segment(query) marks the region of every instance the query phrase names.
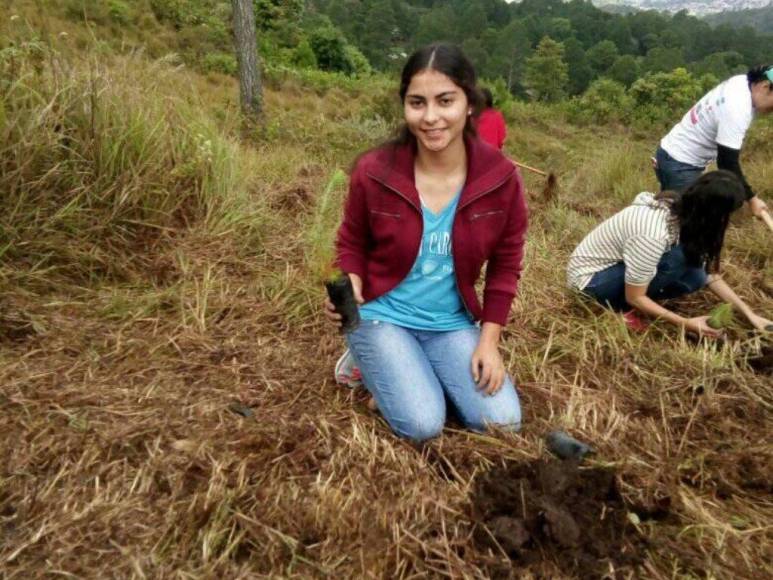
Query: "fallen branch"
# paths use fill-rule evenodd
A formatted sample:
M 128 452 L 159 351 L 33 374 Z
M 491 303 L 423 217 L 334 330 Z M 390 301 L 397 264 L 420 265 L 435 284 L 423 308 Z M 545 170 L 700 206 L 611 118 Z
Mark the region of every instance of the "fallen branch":
M 535 173 L 544 177 L 548 177 L 548 173 L 545 172 L 539 169 L 526 165 L 519 162 L 513 161 L 513 162 L 517 167 L 525 169 Z

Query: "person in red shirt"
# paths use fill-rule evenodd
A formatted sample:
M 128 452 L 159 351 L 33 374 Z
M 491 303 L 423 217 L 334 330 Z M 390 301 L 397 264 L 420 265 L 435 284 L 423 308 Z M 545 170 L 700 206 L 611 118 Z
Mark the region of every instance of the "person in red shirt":
M 502 151 L 507 134 L 507 130 L 504 118 L 501 112 L 493 107 L 493 96 L 491 92 L 488 88 L 483 88 L 481 92 L 483 93 L 485 107 L 478 117 L 476 126 L 479 137 L 483 140 Z
M 482 142 L 476 135 L 472 118 L 482 101 L 473 66 L 457 46 L 436 43 L 419 50 L 409 58 L 402 72 L 400 90 L 405 122 L 397 138 L 362 155 L 355 164 L 337 240 L 337 264 L 351 279 L 362 322 L 345 336 L 350 350 L 341 358 L 358 367 L 364 383 L 390 427 L 400 436 L 418 442 L 441 434 L 449 401 L 466 427 L 481 430 L 491 425 L 517 429 L 522 418 L 518 396 L 498 349 L 500 333 L 507 320 L 520 276 L 528 214 L 519 170 L 500 152 Z M 482 305 L 474 288 L 485 263 L 486 271 Z M 340 317 L 329 300 L 324 301 L 327 318 L 340 326 Z

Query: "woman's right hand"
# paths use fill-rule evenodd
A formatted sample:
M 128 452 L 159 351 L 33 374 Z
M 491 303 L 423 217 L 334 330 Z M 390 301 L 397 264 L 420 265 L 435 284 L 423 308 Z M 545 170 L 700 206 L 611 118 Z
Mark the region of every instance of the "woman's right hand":
M 335 326 L 340 327 L 342 326 L 342 316 L 336 312 L 335 307 L 327 295 L 323 304 L 324 308 L 323 310 L 325 315 Z M 357 274 L 349 273 L 348 275 L 352 284 L 354 296 L 357 304 L 363 304 L 364 300 L 362 297 L 362 287 L 363 285 L 361 277 Z
M 708 323 L 709 316 L 698 316 L 700 317 L 688 318 L 684 324 L 685 329 L 699 336 L 706 336 L 712 338 L 719 338 L 723 332 L 719 329 L 715 329 L 709 326 Z

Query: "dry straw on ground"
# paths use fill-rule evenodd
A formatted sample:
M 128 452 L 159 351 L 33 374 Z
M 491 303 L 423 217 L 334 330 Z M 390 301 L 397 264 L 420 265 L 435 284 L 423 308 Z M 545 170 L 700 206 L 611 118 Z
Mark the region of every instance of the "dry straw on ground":
M 740 324 L 722 344 L 694 343 L 658 322 L 644 335 L 629 334 L 616 317 L 581 302 L 563 290 L 563 265 L 572 247 L 593 223 L 654 182 L 647 164 L 653 136 L 641 140 L 617 130 L 590 136 L 588 130 L 560 124 L 561 141 L 549 137 L 550 127 L 522 122 L 511 130 L 510 154 L 561 174 L 561 190 L 553 202 L 532 199 L 532 220 L 522 291 L 502 347 L 507 366 L 517 378 L 526 418 L 521 433 L 470 433 L 451 424 L 442 437 L 419 449 L 395 438 L 378 415 L 367 410 L 365 394 L 333 385 L 330 372 L 343 343 L 320 317 L 321 288 L 311 281 L 304 255 L 305 226 L 313 222 L 316 196 L 335 167 L 343 167 L 365 143 L 361 122 L 372 103 L 366 93 L 347 109 L 339 107 L 345 96 L 332 89 L 327 100 L 299 91 L 291 96 L 269 93 L 272 126 L 257 150 L 231 141 L 229 156 L 252 171 L 231 181 L 264 216 L 258 222 L 218 219 L 230 211 L 252 220 L 243 205 L 209 203 L 229 192 L 210 187 L 184 218 L 155 223 L 152 247 L 132 245 L 143 233 L 124 220 L 121 238 L 63 228 L 51 218 L 46 229 L 15 225 L 13 243 L 0 268 L 0 561 L 4 577 L 245 578 L 249 577 L 344 578 L 496 577 L 757 578 L 770 577 L 771 458 L 769 423 L 773 393 L 770 367 L 752 358 L 771 345 Z M 769 234 L 747 216 L 739 215 L 728 237 L 726 276 L 759 311 L 773 314 Z M 593 444 L 598 453 L 577 472 L 550 468 L 541 437 L 557 427 Z M 57 197 L 35 188 L 35 181 L 62 184 L 58 161 L 49 159 L 27 173 L 4 162 L 0 181 L 40 193 L 47 204 Z M 762 183 L 773 159 L 763 148 L 752 148 L 748 161 L 752 182 Z M 192 75 L 164 68 L 172 85 L 215 91 Z M 704 313 L 714 302 L 703 293 L 675 306 L 688 313 Z M 222 175 L 223 169 L 188 168 L 191 188 Z M 107 187 L 89 211 L 99 220 L 111 215 Z M 82 260 L 96 257 L 112 266 L 90 277 Z M 79 155 L 88 154 L 91 141 L 75 131 Z M 565 521 L 573 503 L 585 506 L 574 525 Z M 763 125 L 751 142 L 769 142 L 771 127 Z M 324 135 L 349 145 L 326 150 Z M 236 110 L 233 102 L 216 101 L 223 110 Z

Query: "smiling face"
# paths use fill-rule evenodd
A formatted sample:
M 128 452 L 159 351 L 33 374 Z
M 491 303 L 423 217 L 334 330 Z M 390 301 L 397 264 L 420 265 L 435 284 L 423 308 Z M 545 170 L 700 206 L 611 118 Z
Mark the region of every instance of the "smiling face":
M 408 129 L 416 137 L 419 147 L 429 152 L 440 152 L 446 150 L 452 144 L 461 143 L 466 122 L 471 111 L 469 102 L 463 89 L 454 83 L 448 76 L 433 69 L 424 69 L 412 77 L 404 98 L 404 116 Z

